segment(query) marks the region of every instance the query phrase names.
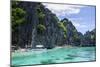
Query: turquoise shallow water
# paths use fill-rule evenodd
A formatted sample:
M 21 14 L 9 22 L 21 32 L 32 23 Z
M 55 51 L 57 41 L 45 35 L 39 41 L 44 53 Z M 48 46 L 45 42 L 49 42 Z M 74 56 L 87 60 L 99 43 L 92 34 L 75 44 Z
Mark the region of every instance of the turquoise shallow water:
M 68 48 L 56 48 L 47 50 L 39 51 L 30 50 L 26 52 L 16 52 L 12 53 L 12 56 L 11 65 L 30 65 L 43 64 L 47 64 L 58 63 L 73 62 L 89 61 L 95 61 L 95 55 L 96 51 L 95 53 L 95 47 L 70 47 Z

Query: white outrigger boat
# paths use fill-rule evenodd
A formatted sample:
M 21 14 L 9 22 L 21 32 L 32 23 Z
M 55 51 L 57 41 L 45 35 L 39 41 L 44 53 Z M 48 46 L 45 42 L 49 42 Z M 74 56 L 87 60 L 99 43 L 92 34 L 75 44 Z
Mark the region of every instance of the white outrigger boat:
M 43 45 L 36 45 L 35 49 L 31 49 L 37 51 L 46 50 L 46 47 L 45 49 Z

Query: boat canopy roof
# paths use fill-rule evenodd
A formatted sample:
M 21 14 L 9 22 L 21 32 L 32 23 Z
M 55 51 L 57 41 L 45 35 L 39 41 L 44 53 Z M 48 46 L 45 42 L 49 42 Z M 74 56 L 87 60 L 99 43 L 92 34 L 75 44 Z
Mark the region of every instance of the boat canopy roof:
M 45 47 L 42 45 L 36 45 L 36 47 Z

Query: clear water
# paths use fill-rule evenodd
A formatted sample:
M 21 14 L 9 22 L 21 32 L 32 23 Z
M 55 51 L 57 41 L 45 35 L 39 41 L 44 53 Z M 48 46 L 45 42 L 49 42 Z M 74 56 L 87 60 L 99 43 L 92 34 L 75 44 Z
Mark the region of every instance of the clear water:
M 73 62 L 89 61 L 95 61 L 95 47 L 71 47 L 69 48 L 56 48 L 47 50 L 39 51 L 30 50 L 26 52 L 16 52 L 12 53 L 12 60 L 11 64 L 14 65 L 29 65 L 44 64 L 49 64 L 58 63 Z

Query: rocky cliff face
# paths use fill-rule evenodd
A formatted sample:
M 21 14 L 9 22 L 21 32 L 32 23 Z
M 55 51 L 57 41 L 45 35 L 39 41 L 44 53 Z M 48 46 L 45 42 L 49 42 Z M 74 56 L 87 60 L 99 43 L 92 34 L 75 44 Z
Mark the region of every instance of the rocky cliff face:
M 96 44 L 96 29 L 91 30 L 93 31 L 87 31 L 84 35 L 82 42 L 83 42 L 82 45 L 83 46 L 95 46 Z
M 19 39 L 18 41 L 18 45 L 22 46 L 20 47 L 25 47 L 25 45 L 33 45 L 33 47 L 34 49 L 36 45 L 40 45 L 40 44 L 45 46 L 47 48 L 51 48 L 55 46 L 54 44 L 56 44 L 56 40 L 55 42 L 57 35 L 57 29 L 58 31 L 57 24 L 58 26 L 57 22 L 59 21 L 55 14 L 51 13 L 52 12 L 47 9 L 48 8 L 44 8 L 44 6 L 40 3 L 24 2 L 18 2 L 18 7 L 19 7 L 25 10 L 27 14 L 25 18 L 26 18 L 26 23 L 22 24 L 23 25 L 18 26 L 18 33 L 20 34 L 16 34 L 20 36 L 18 37 L 17 38 Z M 42 30 L 40 30 L 44 27 L 45 27 L 45 31 L 44 29 Z M 13 37 L 16 38 L 14 35 Z M 43 15 L 45 16 L 42 16 Z
M 41 3 L 29 2 L 18 2 L 18 5 L 17 6 L 22 9 L 26 11 L 25 22 L 25 23 L 18 26 L 17 31 L 19 32 L 15 33 L 17 32 L 12 32 L 12 41 L 13 45 L 15 44 L 23 48 L 26 46 L 24 45 L 32 45 L 33 49 L 34 47 L 35 49 L 36 45 L 44 45 L 45 48 L 52 48 L 56 46 L 70 45 L 77 46 L 78 46 L 83 43 L 82 40 L 83 42 L 82 38 L 87 35 L 87 33 L 84 35 L 81 34 L 83 33 L 78 32 L 75 27 L 72 23 L 71 21 L 70 21 L 66 18 L 65 18 L 60 21 L 59 20 L 56 15 L 52 13 L 49 9 L 45 8 Z M 88 43 L 84 41 L 86 45 Z M 16 42 L 16 38 L 18 39 Z M 95 44 L 95 42 L 92 43 Z

